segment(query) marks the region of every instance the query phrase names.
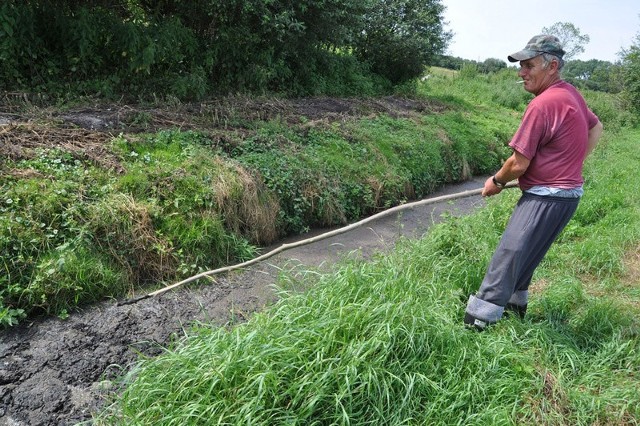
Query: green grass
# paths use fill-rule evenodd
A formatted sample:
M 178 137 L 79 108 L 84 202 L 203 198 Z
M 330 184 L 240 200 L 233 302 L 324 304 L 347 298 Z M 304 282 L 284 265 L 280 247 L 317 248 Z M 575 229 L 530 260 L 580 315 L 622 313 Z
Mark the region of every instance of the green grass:
M 631 188 L 638 187 L 640 178 L 633 171 L 640 152 L 636 143 L 640 131 L 608 134 L 587 165 L 587 192 L 574 220 L 535 274 L 528 320 L 506 319 L 482 334 L 466 330 L 461 323 L 466 297 L 479 286 L 483 272 L 517 197 L 515 190 L 489 200 L 488 206 L 470 217 L 450 218 L 417 241 L 403 241 L 392 253 L 367 261 L 344 261 L 335 272 L 323 275 L 308 274 L 303 283 L 291 276 L 280 282 L 283 289 L 304 286 L 306 293 L 282 290 L 280 301 L 244 324 L 226 329 L 201 324 L 157 358 L 145 359 L 124 378 L 125 390 L 98 421 L 107 424 L 261 424 L 314 425 L 549 424 L 561 425 L 634 424 L 640 416 L 640 329 L 638 295 L 606 290 L 638 284 L 625 282 L 624 254 L 637 250 L 640 233 L 640 206 Z
M 511 110 L 522 111 L 533 96 L 522 89 L 522 85 L 516 83 L 520 79 L 514 69 L 506 69 L 496 73 L 486 75 L 478 73 L 458 73 L 433 67 L 429 72 L 430 78 L 421 83 L 419 90 L 434 98 L 439 99 L 449 104 L 462 106 L 469 110 L 478 106 L 489 105 L 493 108 L 503 108 Z

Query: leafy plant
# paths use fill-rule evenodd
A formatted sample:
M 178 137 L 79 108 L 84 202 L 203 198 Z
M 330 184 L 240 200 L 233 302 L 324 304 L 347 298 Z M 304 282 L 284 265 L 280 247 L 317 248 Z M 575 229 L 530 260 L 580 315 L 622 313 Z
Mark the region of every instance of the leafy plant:
M 7 308 L 3 306 L 0 306 L 0 328 L 13 326 L 18 324 L 20 320 L 24 319 L 26 316 L 24 309 L 13 309 Z
M 162 94 L 184 100 L 200 100 L 207 96 L 234 93 L 283 93 L 291 95 L 354 95 L 388 93 L 392 83 L 401 83 L 416 77 L 436 52 L 443 49 L 449 36 L 442 28 L 442 7 L 438 1 L 420 2 L 402 0 L 365 2 L 353 0 L 337 0 L 328 2 L 252 0 L 233 2 L 218 0 L 177 1 L 154 4 L 137 0 L 97 1 L 90 5 L 69 0 L 54 2 L 23 2 L 8 0 L 0 7 L 0 57 L 4 63 L 0 75 L 5 90 L 40 90 L 57 99 L 65 99 L 69 94 L 149 100 Z M 403 26 L 390 35 L 386 30 L 400 12 Z

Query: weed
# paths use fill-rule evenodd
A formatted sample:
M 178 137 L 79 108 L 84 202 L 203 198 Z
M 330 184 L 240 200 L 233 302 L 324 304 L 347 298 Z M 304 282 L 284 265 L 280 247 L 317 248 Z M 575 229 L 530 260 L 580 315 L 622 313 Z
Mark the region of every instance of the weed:
M 24 319 L 26 316 L 24 309 L 13 309 L 7 308 L 3 306 L 0 306 L 0 329 L 6 327 L 10 327 L 18 324 L 20 320 Z

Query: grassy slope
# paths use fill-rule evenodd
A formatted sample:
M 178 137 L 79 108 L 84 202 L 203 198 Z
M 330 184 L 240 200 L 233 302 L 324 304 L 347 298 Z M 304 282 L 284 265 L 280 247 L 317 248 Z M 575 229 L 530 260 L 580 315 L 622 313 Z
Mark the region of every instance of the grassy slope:
M 586 166 L 586 192 L 577 214 L 536 273 L 528 320 L 507 319 L 481 335 L 463 329 L 461 319 L 467 295 L 476 289 L 518 194 L 514 191 L 502 194 L 473 216 L 448 220 L 419 241 L 406 241 L 392 253 L 367 262 L 344 263 L 336 273 L 308 279 L 315 280 L 307 293 L 283 292 L 282 300 L 265 312 L 230 330 L 203 326 L 157 358 L 145 360 L 126 379 L 126 391 L 100 421 L 117 424 L 339 424 L 634 424 L 640 417 L 640 322 L 640 294 L 634 269 L 640 240 L 640 208 L 634 191 L 640 184 L 636 169 L 640 155 L 638 130 L 623 129 L 620 133 L 608 133 Z M 297 283 L 284 281 L 283 288 L 295 287 Z
M 314 121 L 301 116 L 265 121 L 235 118 L 235 125 L 220 124 L 197 131 L 166 130 L 148 134 L 123 134 L 109 140 L 105 136 L 58 128 L 55 123 L 22 123 L 5 128 L 17 147 L 0 146 L 8 154 L 0 159 L 0 250 L 0 326 L 13 324 L 26 315 L 51 314 L 64 316 L 77 306 L 110 297 L 120 297 L 253 257 L 258 245 L 268 245 L 283 236 L 304 232 L 313 227 L 338 225 L 427 194 L 443 184 L 467 179 L 470 174 L 491 173 L 508 154 L 503 143 L 518 119 L 505 108 L 477 108 L 473 115 L 467 112 L 472 105 L 452 98 L 445 87 L 442 102 L 419 98 L 413 104 L 426 106 L 423 113 L 408 108 L 395 115 L 364 111 L 332 122 L 327 117 Z M 487 83 L 475 85 L 475 91 L 488 89 Z

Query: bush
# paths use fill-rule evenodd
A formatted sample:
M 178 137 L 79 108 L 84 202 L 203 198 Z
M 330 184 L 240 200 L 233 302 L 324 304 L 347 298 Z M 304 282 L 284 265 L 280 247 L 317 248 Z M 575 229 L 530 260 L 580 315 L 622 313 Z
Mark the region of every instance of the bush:
M 402 83 L 421 76 L 425 66 L 431 63 L 437 54 L 441 54 L 452 34 L 443 30 L 442 14 L 445 8 L 436 0 L 422 1 L 414 0 L 374 1 L 364 17 L 364 28 L 355 34 L 355 54 L 362 62 L 371 64 L 372 70 L 395 84 Z
M 152 5 L 148 2 L 118 0 L 114 2 L 37 1 L 25 2 L 10 0 L 0 5 L 0 89 L 45 92 L 56 99 L 65 98 L 71 93 L 93 96 L 149 100 L 161 95 L 186 100 L 199 100 L 207 96 L 234 93 L 274 93 L 298 96 L 322 94 L 331 95 L 354 95 L 388 93 L 392 84 L 401 83 L 418 76 L 434 54 L 443 49 L 450 34 L 443 32 L 441 17 L 443 7 L 436 1 L 422 2 L 399 0 L 391 2 L 339 0 L 329 2 L 252 0 L 233 2 L 214 0 L 163 2 Z M 390 20 L 397 19 L 396 11 L 402 11 L 402 28 L 390 36 L 387 30 Z
M 640 116 L 630 111 L 623 99 L 620 95 L 612 95 L 601 92 L 586 90 L 582 91 L 582 92 L 589 106 L 599 118 L 603 125 L 606 131 L 616 132 L 625 127 L 632 127 L 637 125 L 640 121 Z

